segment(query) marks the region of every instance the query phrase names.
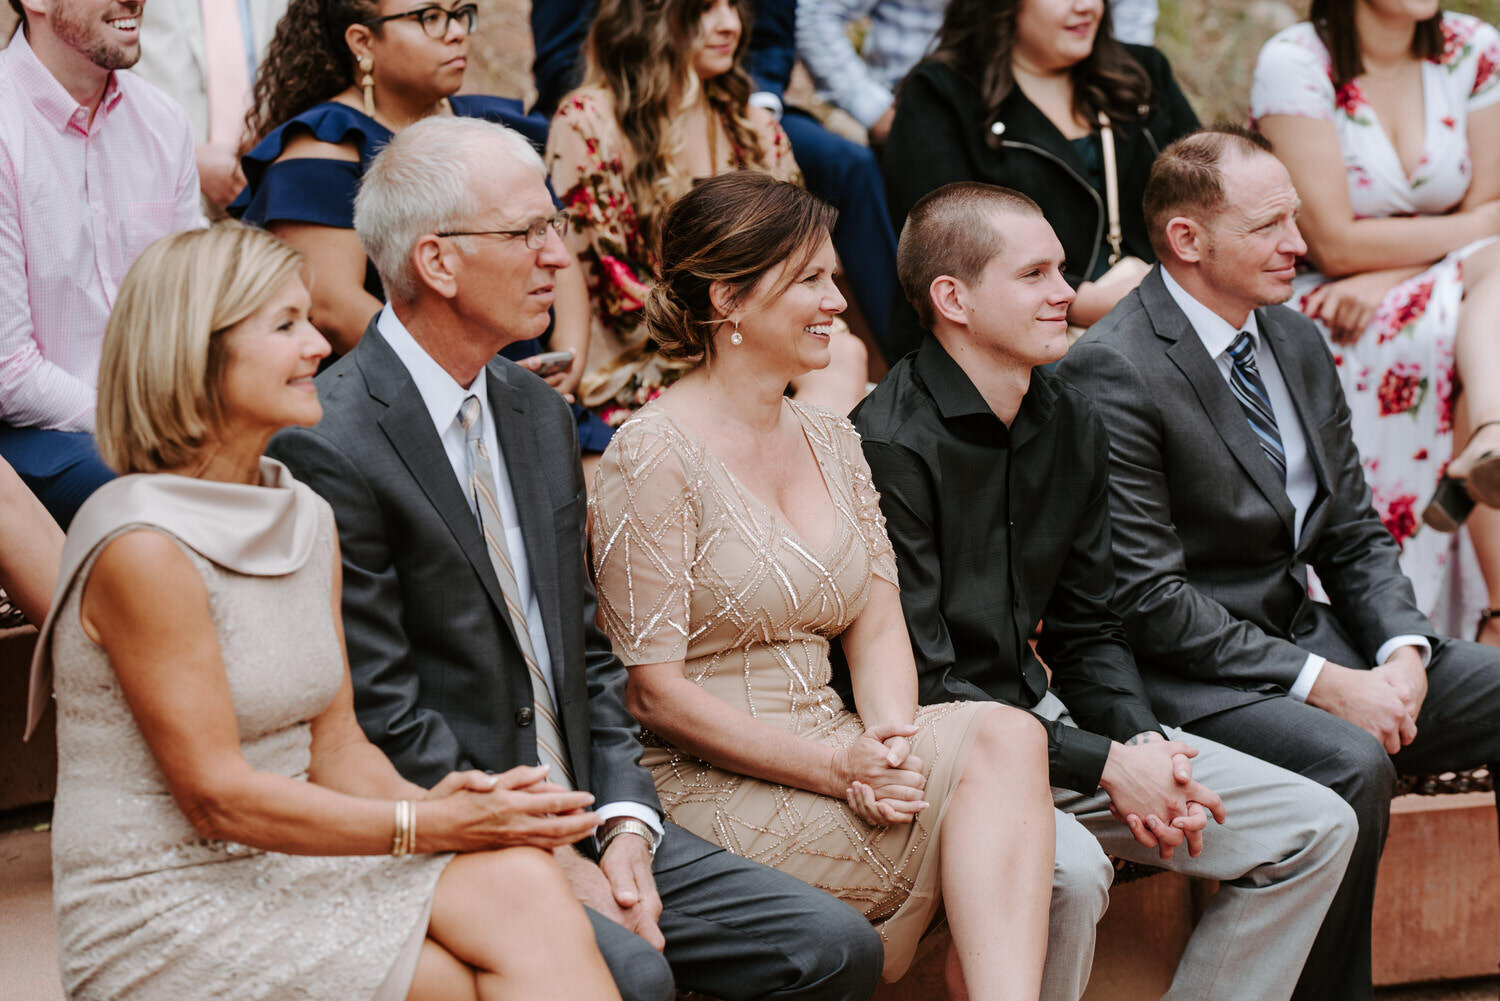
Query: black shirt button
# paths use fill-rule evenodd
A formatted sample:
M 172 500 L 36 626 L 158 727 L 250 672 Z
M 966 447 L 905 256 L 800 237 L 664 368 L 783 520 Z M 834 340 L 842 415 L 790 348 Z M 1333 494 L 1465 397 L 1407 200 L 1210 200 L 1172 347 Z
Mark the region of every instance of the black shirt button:
M 533 710 L 529 707 L 524 707 L 517 710 L 514 718 L 517 725 L 521 727 L 526 727 L 532 724 L 533 716 Z

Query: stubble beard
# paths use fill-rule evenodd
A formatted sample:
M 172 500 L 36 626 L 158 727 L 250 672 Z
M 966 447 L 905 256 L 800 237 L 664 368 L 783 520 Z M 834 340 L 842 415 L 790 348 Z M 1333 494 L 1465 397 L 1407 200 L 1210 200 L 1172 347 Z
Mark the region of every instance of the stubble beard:
M 91 21 L 75 15 L 68 4 L 60 3 L 54 6 L 52 18 L 52 28 L 58 39 L 79 52 L 101 69 L 112 71 L 131 68 L 138 60 L 141 52 L 139 44 L 129 47 L 113 43 L 100 36 L 100 32 L 111 30 L 101 20 Z

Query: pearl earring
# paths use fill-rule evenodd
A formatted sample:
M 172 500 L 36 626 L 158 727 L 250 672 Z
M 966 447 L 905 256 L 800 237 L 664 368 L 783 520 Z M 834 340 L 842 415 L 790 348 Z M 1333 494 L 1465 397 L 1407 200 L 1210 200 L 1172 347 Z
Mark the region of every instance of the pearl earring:
M 375 115 L 373 68 L 373 61 L 369 55 L 362 55 L 358 61 L 358 67 L 363 75 L 360 84 L 363 90 L 364 113 L 373 119 Z
M 742 345 L 743 338 L 739 330 L 739 323 L 735 319 L 734 328 L 729 339 L 731 344 L 737 346 Z

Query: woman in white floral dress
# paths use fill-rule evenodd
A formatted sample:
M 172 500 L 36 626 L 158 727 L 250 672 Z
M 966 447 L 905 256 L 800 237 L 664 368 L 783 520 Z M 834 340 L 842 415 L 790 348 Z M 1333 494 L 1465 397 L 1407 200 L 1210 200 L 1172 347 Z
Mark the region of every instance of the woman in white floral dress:
M 1473 566 L 1455 539 L 1421 523 L 1422 508 L 1445 476 L 1470 479 L 1471 493 L 1500 468 L 1500 392 L 1500 334 L 1494 322 L 1500 302 L 1500 172 L 1500 32 L 1475 18 L 1439 10 L 1436 0 L 1313 0 L 1310 21 L 1293 25 L 1266 42 L 1255 69 L 1250 112 L 1292 174 L 1303 204 L 1298 218 L 1310 250 L 1291 304 L 1318 322 L 1338 364 L 1376 508 L 1403 548 L 1402 562 L 1424 610 L 1434 614 L 1446 592 L 1451 599 L 1444 608 L 1455 626 L 1480 607 L 1500 606 L 1500 512 L 1482 503 L 1466 522 L 1488 595 L 1447 591 L 1456 557 Z M 1450 522 L 1463 520 L 1468 499 L 1457 483 L 1448 489 Z M 1480 638 L 1500 646 L 1500 620 L 1480 617 Z

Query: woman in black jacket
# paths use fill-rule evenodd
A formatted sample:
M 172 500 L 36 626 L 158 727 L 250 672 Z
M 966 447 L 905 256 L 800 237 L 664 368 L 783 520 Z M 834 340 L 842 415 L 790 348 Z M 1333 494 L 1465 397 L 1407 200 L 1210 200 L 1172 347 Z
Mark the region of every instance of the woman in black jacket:
M 1108 116 L 1116 153 L 1122 254 L 1154 262 L 1141 208 L 1141 197 L 1153 159 L 1167 144 L 1197 127 L 1199 121 L 1172 76 L 1166 58 L 1154 48 L 1119 43 L 1112 37 L 1107 0 L 952 0 L 932 54 L 912 71 L 901 87 L 883 164 L 889 208 L 898 231 L 912 205 L 925 194 L 951 181 L 977 180 L 1020 190 L 1038 202 L 1065 249 L 1067 278 L 1079 291 L 1068 318 L 1082 327 L 1095 322 L 1138 282 L 1145 269 L 1127 264 L 1105 277 L 1111 266 L 1100 115 Z M 922 334 L 910 305 L 898 300 L 893 316 L 892 345 L 897 355 L 916 346 Z

